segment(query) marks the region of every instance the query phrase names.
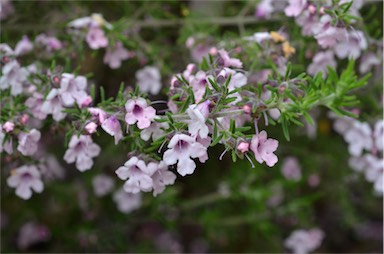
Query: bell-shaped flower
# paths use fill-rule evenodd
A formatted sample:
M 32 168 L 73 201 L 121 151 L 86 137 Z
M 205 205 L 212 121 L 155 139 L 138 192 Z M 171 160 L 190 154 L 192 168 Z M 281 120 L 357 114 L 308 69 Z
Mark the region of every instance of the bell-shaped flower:
M 95 144 L 90 136 L 82 135 L 81 134 L 79 138 L 77 135 L 73 135 L 69 143 L 68 148 L 64 155 L 64 160 L 68 163 L 72 163 L 76 162 L 76 168 L 82 172 L 88 170 L 93 166 L 93 162 L 92 158 L 93 158 L 99 155 L 101 150 L 99 146 Z
M 354 121 L 352 127 L 347 130 L 344 134 L 344 138 L 345 140 L 349 145 L 348 149 L 349 149 L 350 154 L 354 156 L 360 156 L 362 153 L 364 149 L 369 150 L 371 150 L 373 146 L 372 136 L 372 131 L 368 123 L 362 123 L 358 121 Z
M 177 163 L 177 170 L 180 175 L 184 176 L 188 174 L 192 174 L 196 167 L 196 163 L 190 158 L 197 158 L 202 157 L 207 154 L 207 148 L 198 142 L 193 137 L 183 134 L 177 134 L 173 136 L 168 145 L 168 150 L 164 153 L 163 160 L 167 165 L 173 165 Z
M 107 63 L 111 69 L 116 69 L 120 67 L 122 61 L 127 59 L 131 57 L 132 55 L 128 50 L 124 48 L 121 42 L 117 42 L 113 48 L 108 48 L 104 56 L 103 61 L 106 65 Z
M 7 63 L 6 63 L 2 69 L 2 76 L 0 79 L 0 90 L 4 90 L 8 88 L 11 88 L 11 93 L 14 97 L 15 96 L 22 93 L 23 89 L 23 83 L 27 80 L 28 72 L 25 68 L 21 68 L 19 64 L 16 60 L 13 60 Z
M 125 106 L 127 113 L 125 117 L 125 120 L 127 124 L 131 125 L 136 123 L 137 121 L 137 127 L 140 129 L 144 129 L 149 127 L 151 123 L 151 121 L 155 118 L 156 114 L 156 110 L 152 107 L 147 105 L 147 103 L 145 99 L 141 98 L 138 98 L 134 100 L 132 99 L 127 101 L 125 105 Z
M 91 114 L 94 120 L 95 121 L 99 124 L 101 124 L 105 121 L 107 117 L 107 113 L 103 110 L 99 108 L 95 108 L 91 107 L 92 108 L 88 108 L 88 110 Z
M 156 196 L 164 191 L 166 186 L 169 185 L 173 185 L 176 179 L 176 175 L 172 172 L 168 170 L 168 165 L 167 165 L 162 161 L 159 163 L 152 162 L 148 164 L 155 164 L 154 166 L 158 168 L 154 174 L 152 175 L 153 185 L 153 196 L 157 197 Z
M 319 52 L 313 57 L 312 63 L 308 66 L 307 70 L 308 74 L 315 76 L 317 73 L 322 72 L 323 77 L 325 78 L 328 72 L 328 68 L 336 68 L 337 63 L 334 57 L 334 53 L 330 50 L 327 51 Z
M 242 63 L 239 59 L 234 58 L 230 58 L 228 52 L 223 49 L 219 50 L 218 49 L 219 56 L 218 63 L 220 66 L 227 67 L 242 68 L 243 64 Z
M 300 15 L 306 6 L 307 4 L 307 0 L 288 0 L 289 5 L 284 9 L 286 16 L 292 17 L 296 17 Z
M 41 135 L 40 131 L 36 130 L 37 129 L 33 129 L 27 133 L 25 132 L 20 132 L 18 136 L 19 141 L 18 144 L 17 150 L 21 152 L 22 154 L 26 156 L 30 156 L 34 154 L 37 150 L 38 148 L 38 142 L 40 139 Z
M 87 95 L 86 91 L 85 90 L 87 86 L 87 81 L 85 77 L 83 76 L 79 76 L 75 77 L 73 74 L 66 73 L 62 74 L 62 78 L 60 84 L 59 92 L 64 106 L 73 106 L 73 105 L 76 101 L 78 105 L 81 106 L 82 102 Z
M 48 94 L 43 104 L 42 103 L 41 111 L 46 114 L 52 114 L 53 119 L 56 121 L 60 121 L 65 118 L 66 114 L 67 113 L 62 112 L 63 108 L 61 97 L 58 89 L 54 88 Z
M 97 197 L 102 197 L 106 195 L 111 192 L 115 185 L 114 180 L 112 177 L 102 174 L 100 174 L 93 178 L 92 183 L 94 192 Z
M 121 126 L 119 121 L 115 116 L 111 116 L 105 120 L 102 124 L 101 127 L 109 134 L 115 138 L 115 144 L 117 144 L 123 137 Z
M 136 74 L 137 83 L 140 89 L 140 91 L 145 93 L 148 92 L 151 94 L 156 95 L 160 92 L 162 85 L 160 72 L 158 68 L 153 66 L 147 66 L 142 69 L 137 71 Z
M 23 55 L 33 50 L 33 45 L 27 36 L 23 36 L 22 40 L 17 43 L 15 47 L 15 51 L 14 51 L 17 56 Z
M 256 160 L 260 163 L 266 162 L 266 164 L 270 167 L 274 166 L 277 162 L 278 160 L 277 156 L 273 153 L 277 150 L 278 145 L 278 141 L 270 138 L 267 138 L 267 134 L 266 131 L 261 131 L 260 133 L 255 135 L 252 139 L 251 144 L 251 149 L 254 153 Z
M 169 127 L 168 123 L 166 122 L 157 122 L 155 121 L 151 123 L 151 125 L 147 128 L 142 130 L 140 134 L 141 139 L 145 140 L 143 141 L 148 141 L 152 136 L 152 140 L 156 140 L 165 135 L 165 131 L 162 129 L 168 129 Z
M 44 101 L 43 99 L 43 95 L 37 92 L 35 92 L 25 101 L 25 105 L 29 108 L 29 110 L 34 117 L 38 119 L 43 120 L 47 117 L 47 113 L 43 112 L 42 110 L 42 106 Z
M 153 165 L 146 165 L 144 161 L 139 159 L 136 157 L 132 157 L 122 166 L 117 169 L 116 173 L 120 179 L 125 180 L 124 189 L 126 192 L 133 193 L 137 193 L 141 191 L 148 192 L 152 190 L 153 185 L 153 181 L 151 177 L 158 168 Z
M 43 191 L 44 187 L 43 183 L 41 179 L 41 175 L 36 166 L 32 165 L 25 165 L 11 171 L 11 176 L 7 179 L 7 183 L 9 187 L 16 188 L 16 195 L 25 200 L 29 199 L 32 195 L 32 190 L 38 193 L 40 193 Z
M 113 199 L 117 205 L 119 211 L 123 213 L 127 214 L 141 207 L 142 201 L 142 196 L 140 192 L 138 193 L 128 193 L 122 188 L 113 194 Z
M 187 113 L 190 118 L 190 120 L 188 120 L 188 132 L 192 135 L 190 136 L 195 137 L 199 136 L 202 138 L 207 138 L 209 133 L 209 129 L 207 125 L 206 126 L 206 122 L 209 112 L 209 106 L 210 102 L 206 101 L 198 105 L 194 104 L 189 106 L 187 110 Z
M 365 50 L 368 46 L 367 40 L 363 32 L 354 30 L 350 31 L 344 40 L 335 45 L 334 50 L 335 54 L 341 59 L 348 58 L 356 59 L 359 58 L 363 50 Z
M 100 28 L 97 26 L 92 26 L 89 30 L 86 37 L 86 41 L 88 44 L 90 48 L 95 50 L 100 48 L 104 48 L 108 46 L 108 39 L 105 35 L 104 31 Z

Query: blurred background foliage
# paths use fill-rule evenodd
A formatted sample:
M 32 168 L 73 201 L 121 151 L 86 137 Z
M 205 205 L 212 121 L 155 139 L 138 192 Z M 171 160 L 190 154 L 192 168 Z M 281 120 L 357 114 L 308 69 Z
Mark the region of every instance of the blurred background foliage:
M 318 227 L 324 231 L 325 238 L 319 252 L 382 252 L 382 198 L 373 194 L 372 184 L 365 181 L 362 176 L 353 172 L 348 165 L 349 154 L 344 139 L 332 130 L 332 123 L 325 110 L 320 108 L 313 113 L 317 121 L 316 138 L 309 138 L 304 127 L 290 126 L 291 142 L 286 141 L 279 126 L 268 126 L 268 135 L 279 140 L 280 144 L 278 151 L 279 162 L 273 169 L 259 164 L 253 170 L 247 160 L 232 162 L 228 154 L 220 161 L 221 148 L 211 149 L 209 153 L 210 160 L 205 164 L 198 164 L 198 168 L 193 175 L 177 179 L 176 184 L 155 198 L 145 193 L 142 207 L 128 214 L 120 213 L 110 195 L 100 198 L 93 195 L 92 178 L 102 172 L 115 178 L 114 171 L 125 162 L 128 146 L 115 147 L 110 141 L 110 137 L 103 134 L 95 140 L 102 148 L 102 153 L 96 160 L 92 170 L 82 173 L 62 160 L 64 152 L 62 136 L 48 135 L 42 136 L 49 152 L 55 154 L 66 171 L 65 179 L 46 184 L 44 192 L 28 201 L 23 201 L 14 195 L 14 190 L 5 186 L 6 176 L 2 175 L 1 186 L 2 219 L 1 244 L 2 252 L 20 252 L 16 244 L 20 227 L 27 222 L 33 221 L 46 225 L 50 232 L 49 240 L 28 247 L 25 251 L 40 252 L 284 252 L 283 240 L 295 229 Z M 300 28 L 290 19 L 282 15 L 268 20 L 257 20 L 254 13 L 257 1 L 149 1 L 13 1 L 14 14 L 1 23 L 1 41 L 13 46 L 24 34 L 32 38 L 43 32 L 65 39 L 65 27 L 68 21 L 95 13 L 101 13 L 108 22 L 118 22 L 122 29 L 128 31 L 125 43 L 132 50 L 137 50 L 142 57 L 123 62 L 122 68 L 110 70 L 102 61 L 103 52 L 81 49 L 85 56 L 81 61 L 70 61 L 71 69 L 79 68 L 79 73 L 93 73 L 92 80 L 96 86 L 104 86 L 107 96 L 115 96 L 121 82 L 135 86 L 135 72 L 148 63 L 160 67 L 166 91 L 171 75 L 183 71 L 190 61 L 190 53 L 184 44 L 189 36 L 196 35 L 213 44 L 222 40 L 234 39 L 261 31 L 272 31 L 282 29 L 288 33 L 297 52 L 291 60 L 295 74 L 302 72 L 310 62 L 305 56 L 304 51 L 312 47 L 316 51 L 314 38 L 301 37 Z M 382 94 L 382 70 L 377 70 L 367 87 L 359 91 L 361 101 L 362 121 L 382 114 L 381 98 Z M 361 12 L 368 32 L 373 38 L 382 39 L 383 2 L 378 1 L 365 4 Z M 297 157 L 302 169 L 302 179 L 296 182 L 287 180 L 281 175 L 281 161 L 287 156 Z M 308 182 L 316 174 L 320 183 L 312 187 Z M 67 58 L 63 56 L 56 62 L 64 64 Z M 167 99 L 164 95 L 150 99 Z

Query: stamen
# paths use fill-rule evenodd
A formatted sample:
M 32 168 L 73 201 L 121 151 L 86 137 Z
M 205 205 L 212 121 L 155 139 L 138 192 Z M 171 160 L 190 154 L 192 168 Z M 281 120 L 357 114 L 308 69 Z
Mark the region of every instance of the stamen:
M 247 154 L 244 154 L 245 156 L 251 164 L 252 168 L 255 168 L 255 165 L 254 164 L 250 158 Z
M 219 160 L 222 160 L 223 156 L 224 156 L 228 149 L 226 148 L 221 155 L 220 154 Z

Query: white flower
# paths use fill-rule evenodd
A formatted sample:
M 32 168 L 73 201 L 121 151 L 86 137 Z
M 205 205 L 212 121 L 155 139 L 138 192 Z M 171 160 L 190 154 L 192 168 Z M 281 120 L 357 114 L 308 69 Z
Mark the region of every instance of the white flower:
M 78 139 L 77 135 L 73 135 L 71 139 L 67 150 L 64 156 L 64 160 L 68 163 L 72 163 L 76 161 L 76 167 L 79 171 L 84 172 L 82 171 L 89 170 L 93 166 L 93 162 L 92 158 L 98 156 L 101 150 L 99 146 L 93 142 L 90 136 L 81 135 Z
M 161 77 L 159 69 L 156 67 L 151 66 L 147 66 L 142 69 L 136 72 L 136 78 L 141 92 L 148 92 L 154 95 L 158 94 L 160 91 L 162 86 L 161 81 Z
M 29 199 L 32 195 L 32 188 L 36 193 L 41 193 L 44 188 L 43 182 L 41 180 L 41 175 L 36 166 L 32 165 L 26 165 L 13 170 L 12 169 L 11 176 L 7 179 L 7 183 L 9 187 L 16 188 L 16 195 L 25 200 Z
M 124 189 L 126 192 L 133 193 L 137 193 L 141 191 L 148 192 L 152 190 L 153 185 L 153 181 L 151 177 L 158 168 L 154 165 L 150 164 L 147 166 L 143 160 L 140 160 L 136 157 L 132 157 L 123 165 L 125 166 L 119 167 L 116 171 L 116 173 L 120 179 L 125 180 Z
M 382 120 L 378 120 L 380 121 L 376 122 L 374 129 L 373 138 L 375 143 L 375 147 L 381 151 L 383 151 L 384 133 L 384 121 Z
M 165 186 L 174 184 L 174 183 L 176 179 L 176 175 L 172 172 L 168 170 L 168 165 L 167 165 L 162 161 L 159 163 L 150 162 L 156 164 L 157 168 L 158 168 L 156 172 L 152 175 L 153 185 L 153 196 L 157 197 L 156 196 L 161 193 L 165 190 Z
M 48 94 L 45 101 L 44 102 L 41 107 L 41 112 L 42 112 L 46 114 L 52 114 L 52 116 L 55 121 L 59 121 L 65 118 L 66 114 L 62 112 L 63 108 L 59 92 L 59 90 L 54 88 Z
M 288 248 L 293 250 L 293 253 L 298 254 L 304 254 L 310 252 L 314 250 L 320 246 L 323 238 L 324 238 L 324 234 L 321 230 L 317 229 L 312 229 L 310 230 L 295 230 L 285 241 L 284 245 Z
M 87 81 L 85 77 L 83 76 L 78 76 L 76 77 L 72 74 L 64 73 L 63 75 L 62 73 L 62 78 L 60 84 L 59 93 L 63 103 L 63 105 L 68 106 L 72 106 L 75 102 L 75 100 L 80 107 L 83 100 L 87 95 L 85 91 L 85 90 L 87 86 Z
M 33 129 L 28 133 L 24 132 L 20 132 L 18 136 L 19 142 L 17 149 L 19 151 L 24 155 L 26 156 L 30 156 L 34 154 L 37 151 L 38 147 L 38 142 L 40 139 L 41 135 L 40 131 L 36 130 L 37 129 Z
M 204 111 L 207 111 L 209 114 L 209 110 L 205 110 L 202 108 L 207 107 L 209 107 L 209 103 L 208 106 L 205 102 L 203 103 L 198 105 L 194 104 L 189 106 L 187 110 L 187 114 L 188 114 L 191 120 L 188 121 L 188 131 L 191 135 L 193 137 L 199 136 L 202 138 L 207 138 L 209 133 L 209 129 L 205 122 L 206 122 L 207 117 L 208 113 L 204 115 Z
M 106 195 L 111 192 L 114 186 L 114 181 L 112 177 L 102 174 L 100 174 L 93 178 L 92 183 L 94 192 L 97 197 L 101 197 Z
M 372 133 L 371 129 L 368 123 L 363 123 L 356 121 L 355 121 L 350 129 L 348 129 L 344 135 L 344 138 L 349 145 L 349 151 L 351 155 L 355 156 L 359 156 L 361 155 L 363 150 L 365 149 L 367 150 L 371 150 L 373 144 L 371 135 Z
M 152 140 L 156 140 L 163 136 L 165 133 L 163 129 L 168 129 L 169 127 L 168 123 L 166 122 L 162 122 L 162 123 L 154 121 L 151 124 L 148 128 L 142 130 L 140 134 L 141 139 L 148 141 L 152 136 Z M 154 119 L 155 119 L 159 117 L 155 117 Z
M 27 80 L 28 72 L 25 68 L 21 68 L 19 64 L 16 60 L 13 60 L 4 65 L 2 69 L 2 76 L 0 79 L 0 90 L 4 90 L 8 88 L 11 88 L 11 94 L 15 96 L 16 95 L 21 94 L 23 89 L 23 82 Z
M 121 189 L 114 193 L 113 198 L 113 199 L 116 203 L 119 211 L 120 211 L 127 214 L 137 209 L 141 206 L 142 202 L 142 197 L 140 192 L 135 194 L 131 193 L 128 193 L 121 188 Z
M 177 134 L 173 136 L 168 145 L 168 150 L 164 154 L 163 161 L 168 165 L 172 165 L 177 163 L 177 170 L 180 175 L 184 176 L 188 174 L 192 174 L 196 167 L 195 162 L 190 158 L 195 158 L 204 157 L 207 153 L 207 148 L 205 147 L 190 136 L 183 134 Z

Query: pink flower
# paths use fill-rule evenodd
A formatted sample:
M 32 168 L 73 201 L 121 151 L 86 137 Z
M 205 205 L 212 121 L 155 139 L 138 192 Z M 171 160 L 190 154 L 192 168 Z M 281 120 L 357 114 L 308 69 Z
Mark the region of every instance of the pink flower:
M 29 52 L 33 49 L 33 45 L 27 36 L 23 36 L 23 39 L 16 44 L 15 49 L 15 54 L 18 56 L 23 55 Z
M 0 1 L 0 20 L 4 20 L 9 16 L 14 13 L 14 9 L 11 0 L 4 0 Z
M 97 124 L 93 122 L 90 122 L 86 124 L 84 128 L 89 134 L 95 133 L 97 129 L 98 125 Z
M 52 114 L 53 119 L 56 121 L 60 121 L 65 118 L 66 114 L 67 113 L 62 112 L 63 108 L 61 97 L 58 89 L 54 88 L 48 94 L 46 98 L 46 101 L 42 104 L 41 108 L 41 112 L 42 112 L 46 114 Z
M 90 28 L 86 37 L 86 40 L 90 48 L 95 50 L 96 49 L 103 48 L 108 46 L 108 40 L 105 36 L 104 31 L 97 26 L 95 26 Z
M 108 64 L 111 69 L 116 69 L 120 67 L 122 61 L 128 59 L 131 55 L 129 51 L 123 47 L 122 43 L 121 42 L 117 42 L 113 48 L 109 48 L 107 49 L 103 60 L 105 64 Z
M 240 142 L 238 146 L 237 145 L 237 150 L 241 152 L 241 153 L 245 153 L 249 151 L 249 146 L 251 145 L 247 142 Z
M 319 185 L 320 183 L 320 178 L 318 174 L 311 174 L 308 178 L 308 185 L 311 187 L 315 187 Z
M 314 33 L 318 43 L 322 48 L 329 48 L 335 46 L 338 42 L 343 41 L 346 37 L 347 34 L 345 28 L 341 28 L 335 27 L 331 25 L 332 18 L 328 15 L 323 15 L 321 18 L 316 30 L 315 28 Z
M 286 7 L 284 11 L 285 11 L 286 16 L 292 17 L 291 16 L 295 17 L 299 16 L 306 6 L 307 4 L 307 0 L 288 0 L 289 4 L 290 5 Z
M 83 101 L 87 96 L 85 90 L 87 86 L 87 81 L 85 77 L 83 76 L 78 76 L 76 77 L 72 74 L 64 73 L 61 80 L 60 85 L 59 91 L 62 101 L 65 106 L 72 106 L 75 102 L 75 100 L 80 107 Z
M 312 14 L 309 10 L 304 10 L 301 15 L 296 18 L 296 22 L 302 29 L 301 31 L 302 35 L 309 36 L 315 35 L 319 30 L 319 16 L 317 15 Z
M 50 53 L 51 52 L 61 49 L 63 46 L 61 42 L 55 37 L 51 37 L 44 34 L 40 34 L 35 38 L 35 42 L 38 44 L 40 44 L 45 47 L 46 52 Z
M 92 108 L 88 108 L 88 110 L 91 114 L 96 122 L 99 124 L 101 124 L 106 120 L 107 116 L 106 112 L 103 110 L 99 108 L 95 108 L 91 107 Z
M 254 152 L 256 160 L 260 163 L 266 162 L 266 164 L 270 167 L 274 166 L 277 162 L 278 160 L 277 156 L 273 153 L 277 149 L 278 145 L 278 141 L 273 139 L 267 139 L 267 134 L 265 131 L 261 131 L 260 133 L 255 135 L 252 139 L 251 144 L 251 150 Z
M 284 177 L 289 180 L 299 181 L 301 178 L 301 168 L 297 158 L 293 157 L 286 157 L 283 161 L 282 168 L 281 166 L 281 171 Z
M 349 32 L 344 40 L 340 42 L 334 47 L 334 51 L 337 56 L 338 57 L 342 59 L 347 58 L 351 58 L 356 59 L 360 57 L 362 51 L 366 49 L 368 46 L 368 44 L 364 34 L 362 31 L 358 31 L 354 30 Z
M 67 150 L 64 156 L 64 160 L 68 163 L 72 163 L 76 162 L 76 168 L 82 172 L 88 170 L 93 166 L 93 162 L 92 158 L 98 156 L 101 150 L 99 146 L 93 142 L 90 136 L 81 135 L 78 138 L 75 134 L 71 139 Z
M 242 63 L 239 59 L 234 58 L 230 58 L 228 52 L 223 49 L 219 50 L 218 49 L 219 56 L 218 63 L 220 66 L 227 67 L 242 68 L 243 64 Z
M 80 107 L 83 108 L 88 107 L 92 102 L 92 97 L 88 95 L 86 96 L 82 99 Z
M 40 131 L 36 130 L 37 129 L 33 129 L 28 133 L 24 132 L 20 132 L 18 136 L 19 142 L 17 149 L 19 151 L 24 155 L 26 156 L 30 156 L 34 154 L 37 151 L 38 147 L 38 142 L 40 139 L 41 135 Z
M 288 248 L 293 250 L 293 253 L 298 254 L 304 254 L 313 251 L 319 247 L 324 237 L 324 233 L 319 229 L 315 228 L 316 229 L 306 230 L 295 230 L 285 241 L 284 245 Z
M 203 71 L 198 71 L 194 76 L 190 76 L 189 82 L 192 87 L 194 93 L 195 101 L 198 102 L 201 100 L 205 92 L 206 87 L 208 83 L 206 73 Z
M 148 167 L 143 160 L 139 160 L 137 157 L 133 157 L 127 161 L 124 166 L 120 167 L 116 170 L 116 173 L 120 179 L 125 180 L 124 189 L 126 192 L 133 193 L 137 193 L 141 191 L 148 192 L 152 190 L 153 185 L 153 181 L 151 177 L 157 169 L 156 165 L 149 164 Z
M 379 151 L 383 151 L 384 133 L 384 121 L 382 120 L 378 120 L 380 121 L 377 121 L 374 127 L 373 137 L 374 143 L 375 141 L 375 146 Z
M 173 185 L 176 179 L 176 175 L 172 172 L 168 170 L 168 165 L 167 165 L 162 161 L 159 163 L 150 162 L 156 165 L 157 169 L 153 175 L 152 174 L 153 186 L 153 196 L 156 197 L 156 196 L 164 191 L 166 186 L 169 185 Z
M 48 228 L 44 225 L 38 224 L 34 222 L 28 222 L 22 226 L 19 232 L 17 239 L 17 245 L 19 249 L 23 250 L 27 250 L 28 248 L 33 246 L 39 243 L 49 240 L 50 236 L 50 232 Z
M 151 106 L 147 106 L 147 104 L 146 100 L 142 98 L 139 98 L 134 100 L 132 99 L 127 101 L 125 105 L 125 106 L 127 113 L 125 117 L 125 121 L 130 125 L 135 124 L 137 121 L 137 127 L 140 129 L 144 129 L 149 127 L 151 123 L 151 121 L 155 118 L 156 114 L 156 110 L 152 107 Z
M 32 190 L 38 193 L 42 192 L 44 188 L 43 182 L 41 180 L 41 175 L 36 166 L 32 165 L 26 165 L 15 169 L 11 172 L 11 176 L 7 178 L 7 183 L 9 187 L 16 188 L 16 195 L 25 200 L 29 199 L 32 195 Z
M 193 137 L 199 136 L 204 139 L 205 138 L 207 138 L 209 133 L 209 129 L 205 122 L 208 116 L 209 112 L 209 106 L 210 102 L 206 101 L 198 105 L 194 104 L 189 106 L 187 110 L 187 113 L 191 120 L 188 121 L 188 131 L 191 135 Z
M 5 132 L 9 132 L 8 133 L 13 131 L 14 129 L 15 124 L 13 122 L 7 121 L 2 127 Z
M 123 213 L 127 214 L 141 207 L 142 201 L 142 196 L 140 192 L 135 194 L 131 193 L 128 193 L 122 188 L 113 194 L 113 199 L 117 205 L 119 211 Z
M 372 67 L 380 64 L 381 63 L 381 59 L 375 54 L 371 52 L 367 52 L 369 53 L 364 54 L 361 58 L 359 69 L 360 73 L 364 74 L 365 73 L 369 72 Z
M 45 119 L 47 117 L 47 113 L 46 113 L 42 111 L 43 99 L 43 95 L 37 92 L 35 92 L 25 101 L 25 105 L 29 108 L 29 110 L 34 117 L 41 120 Z
M 328 72 L 328 67 L 335 68 L 337 64 L 335 60 L 333 52 L 329 50 L 327 51 L 320 52 L 315 55 L 313 59 L 313 62 L 309 65 L 307 70 L 308 74 L 315 76 L 318 72 L 322 72 L 324 78 L 325 78 Z
M 161 77 L 159 69 L 156 67 L 151 66 L 147 66 L 142 69 L 136 72 L 136 75 L 137 83 L 139 87 L 141 92 L 148 92 L 154 95 L 158 94 L 160 92 L 162 85 L 161 81 Z
M 100 174 L 93 178 L 92 183 L 94 192 L 97 197 L 101 197 L 106 195 L 111 192 L 114 186 L 114 181 L 112 177 L 102 174 Z
M 172 165 L 177 163 L 177 170 L 180 175 L 184 176 L 188 174 L 192 174 L 196 167 L 196 163 L 190 158 L 197 158 L 202 157 L 207 154 L 207 148 L 203 146 L 203 145 L 199 143 L 193 138 L 187 135 L 183 134 L 177 134 L 173 136 L 168 145 L 168 150 L 164 153 L 163 160 L 167 165 Z
M 118 144 L 119 140 L 121 140 L 123 137 L 122 131 L 120 123 L 116 118 L 115 116 L 111 116 L 105 120 L 102 124 L 101 126 L 107 133 L 115 138 L 115 144 Z
M 273 13 L 274 9 L 272 5 L 272 0 L 263 0 L 257 5 L 255 15 L 258 18 L 264 19 L 266 18 L 270 18 L 272 13 Z

